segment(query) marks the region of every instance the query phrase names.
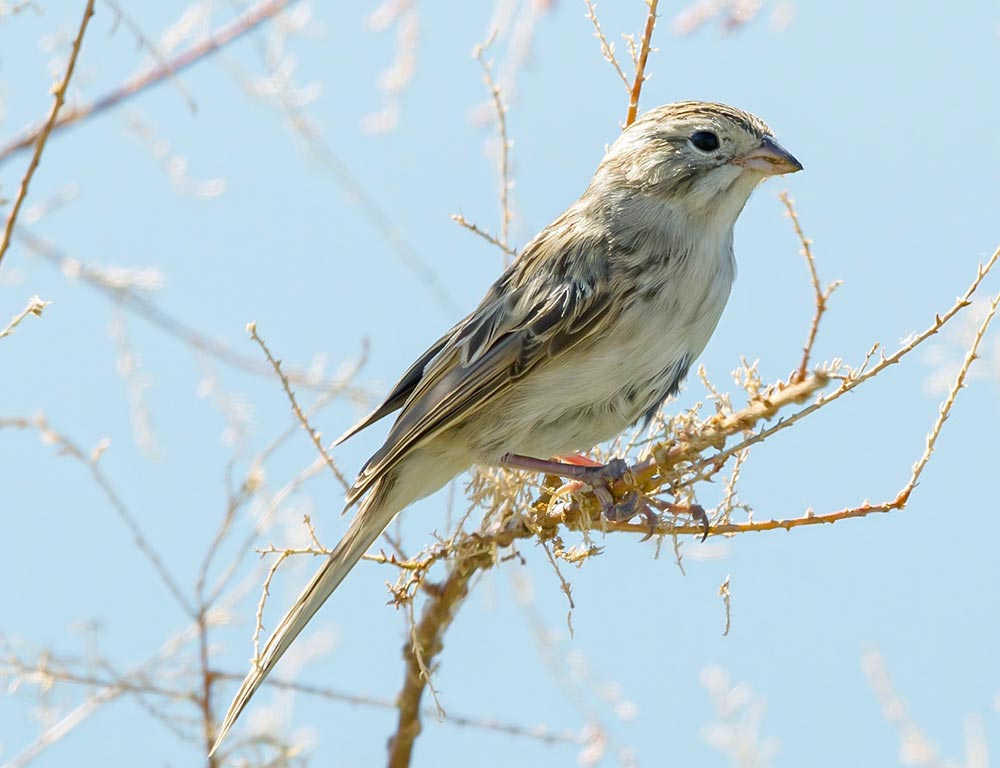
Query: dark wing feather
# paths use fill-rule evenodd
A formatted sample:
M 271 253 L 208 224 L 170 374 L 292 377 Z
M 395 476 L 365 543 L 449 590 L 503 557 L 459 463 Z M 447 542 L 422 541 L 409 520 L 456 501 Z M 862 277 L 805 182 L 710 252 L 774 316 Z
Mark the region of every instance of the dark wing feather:
M 609 292 L 603 280 L 595 284 L 574 280 L 569 274 L 562 274 L 558 287 L 542 296 L 530 296 L 527 283 L 512 291 L 498 284 L 479 308 L 461 324 L 424 371 L 382 447 L 366 464 L 346 498 L 350 506 L 415 445 L 461 423 L 511 388 L 519 378 L 532 369 L 597 334 L 613 321 Z
M 389 414 L 401 408 L 412 393 L 423 376 L 425 368 L 442 349 L 450 338 L 468 319 L 468 317 L 455 326 L 424 352 L 422 356 L 410 366 L 397 382 L 381 404 L 337 439 L 334 445 L 338 445 L 357 433 Z

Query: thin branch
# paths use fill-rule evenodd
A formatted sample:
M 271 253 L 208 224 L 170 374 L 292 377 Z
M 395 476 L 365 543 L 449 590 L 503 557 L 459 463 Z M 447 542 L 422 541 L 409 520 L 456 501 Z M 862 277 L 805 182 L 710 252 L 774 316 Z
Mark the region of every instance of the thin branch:
M 334 462 L 332 458 L 323 446 L 320 435 L 309 423 L 307 418 L 301 409 L 290 385 L 288 378 L 281 369 L 281 363 L 274 358 L 263 339 L 258 335 L 255 322 L 250 322 L 246 327 L 252 338 L 261 348 L 274 371 L 278 375 L 296 417 L 302 426 L 309 434 L 316 449 L 323 458 L 326 464 L 345 490 L 349 489 L 350 485 Z
M 109 444 L 104 440 L 88 454 L 74 442 L 65 436 L 53 430 L 43 416 L 39 416 L 32 420 L 17 418 L 0 418 L 0 429 L 7 428 L 37 431 L 44 443 L 57 446 L 62 454 L 70 456 L 87 466 L 95 482 L 102 491 L 110 504 L 132 535 L 135 544 L 151 564 L 159 577 L 180 606 L 191 618 L 197 614 L 190 602 L 184 595 L 178 583 L 143 533 L 137 520 L 128 509 L 99 465 L 100 456 Z
M 10 335 L 14 330 L 28 315 L 41 316 L 44 308 L 52 303 L 49 301 L 43 301 L 37 296 L 33 296 L 22 311 L 13 317 L 6 327 L 0 331 L 0 339 L 4 338 Z
M 810 275 L 810 279 L 814 294 L 815 309 L 808 333 L 806 343 L 803 349 L 803 355 L 796 376 L 796 380 L 805 380 L 812 351 L 817 334 L 821 318 L 827 309 L 827 303 L 831 295 L 842 282 L 838 281 L 831 282 L 825 290 L 821 288 L 814 258 L 811 247 L 812 241 L 806 237 L 801 227 L 797 212 L 794 206 L 794 202 L 786 191 L 779 193 L 779 198 L 785 206 L 788 215 L 792 222 L 794 231 L 799 239 L 802 246 L 800 253 L 806 260 Z
M 152 56 L 160 68 L 166 71 L 166 75 L 177 89 L 192 113 L 197 113 L 198 109 L 196 102 L 178 77 L 171 64 L 162 54 L 158 46 L 146 36 L 139 24 L 114 0 L 104 0 L 104 3 L 110 7 L 116 16 L 115 28 L 119 22 L 127 26 L 138 42 L 140 46 Z
M 626 128 L 636 120 L 640 95 L 642 86 L 645 80 L 645 68 L 651 48 L 651 40 L 656 20 L 656 13 L 658 0 L 646 0 L 649 8 L 640 46 L 633 83 L 630 92 L 630 100 L 625 124 Z
M 353 203 L 381 237 L 385 239 L 404 266 L 412 272 L 435 301 L 438 308 L 450 316 L 460 311 L 460 306 L 447 286 L 428 263 L 420 256 L 373 194 L 368 191 L 342 158 L 338 155 L 305 113 L 287 87 L 277 87 L 273 96 L 288 119 L 291 127 L 303 141 L 311 154 L 330 172 L 348 200 Z M 259 44 L 258 51 L 263 63 L 274 79 L 288 76 L 276 71 L 277 64 L 272 61 L 265 46 Z M 257 91 L 244 75 L 235 69 L 238 81 L 252 95 L 258 95 Z
M 291 0 L 267 0 L 251 8 L 245 13 L 210 35 L 204 40 L 162 64 L 129 79 L 117 88 L 93 102 L 68 109 L 54 124 L 52 131 L 57 132 L 88 117 L 113 107 L 177 74 L 238 39 L 285 8 Z M 43 132 L 46 126 L 31 126 L 0 149 L 0 164 L 16 153 L 31 146 Z
M 509 175 L 509 154 L 510 144 L 507 133 L 506 112 L 499 87 L 493 76 L 491 63 L 485 58 L 485 52 L 492 44 L 497 36 L 495 30 L 485 42 L 476 46 L 473 54 L 483 68 L 485 82 L 490 92 L 496 114 L 497 126 L 501 147 L 499 164 L 501 221 L 500 243 L 505 253 L 510 253 L 509 238 L 509 227 L 512 216 L 509 203 L 510 180 Z M 505 267 L 510 261 L 505 259 Z
M 890 366 L 898 363 L 907 355 L 936 333 L 959 312 L 970 305 L 972 299 L 982 282 L 1000 260 L 1000 247 L 998 247 L 984 265 L 980 265 L 976 277 L 964 293 L 946 313 L 936 315 L 929 327 L 903 344 L 893 353 L 887 356 L 882 349 L 877 365 L 868 367 L 878 346 L 876 345 L 868 352 L 862 365 L 843 378 L 839 387 L 797 412 L 735 444 L 688 467 L 687 471 L 694 472 L 709 464 L 717 464 L 730 456 L 787 428 L 836 400 L 877 375 Z M 725 438 L 742 430 L 733 428 L 744 418 L 742 413 L 730 417 L 729 421 L 703 433 L 695 439 L 675 444 L 662 443 L 652 448 L 652 457 L 636 466 L 637 479 L 641 483 L 656 475 L 655 465 L 671 467 L 682 461 L 695 457 L 711 444 L 724 442 Z M 779 396 L 784 400 L 800 386 L 807 385 L 812 378 L 783 389 Z M 773 402 L 769 396 L 760 406 Z M 777 413 L 776 409 L 766 419 Z
M 74 71 L 84 35 L 94 10 L 94 0 L 87 0 L 87 4 L 75 39 L 73 43 L 64 76 L 54 91 L 54 100 L 48 116 L 33 141 L 35 149 L 27 170 L 22 179 L 12 207 L 8 214 L 0 245 L 0 265 L 9 246 L 16 219 L 26 196 L 30 182 L 40 162 L 41 156 L 49 136 L 53 130 L 66 96 L 66 91 Z
M 599 41 L 603 58 L 611 64 L 622 81 L 627 91 L 631 91 L 631 86 L 628 78 L 618 62 L 615 54 L 614 45 L 606 37 L 601 27 L 596 14 L 596 7 L 592 0 L 584 0 L 587 10 L 586 17 L 592 22 L 595 31 L 594 35 Z
M 452 214 L 451 219 L 463 227 L 504 251 L 508 256 L 512 258 L 517 256 L 517 251 L 513 248 L 506 244 L 494 235 L 480 228 L 474 223 L 470 222 L 460 214 Z
M 48 241 L 20 228 L 15 237 L 36 255 L 43 258 L 71 279 L 78 279 L 110 300 L 144 319 L 174 338 L 228 366 L 259 376 L 273 376 L 272 368 L 256 358 L 237 352 L 225 344 L 202 333 L 199 329 L 168 313 L 144 296 L 129 287 L 109 283 L 99 272 L 65 253 Z M 367 402 L 370 396 L 366 390 L 350 385 L 350 381 L 367 358 L 367 345 L 359 358 L 346 375 L 335 378 L 319 377 L 302 368 L 294 368 L 287 374 L 290 381 L 300 387 L 327 393 L 339 393 L 358 402 Z

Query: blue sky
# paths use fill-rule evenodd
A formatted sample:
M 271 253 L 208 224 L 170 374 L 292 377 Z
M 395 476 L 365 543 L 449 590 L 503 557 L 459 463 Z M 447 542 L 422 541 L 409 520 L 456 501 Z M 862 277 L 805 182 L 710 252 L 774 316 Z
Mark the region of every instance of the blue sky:
M 565 573 L 574 586 L 573 637 L 565 630 L 566 601 L 542 551 L 524 545 L 525 566 L 512 562 L 481 577 L 449 632 L 435 686 L 449 714 L 577 733 L 595 716 L 611 737 L 600 765 L 933 765 L 905 751 L 862 666 L 880 657 L 908 713 L 943 759 L 968 766 L 965 733 L 980 730 L 994 763 L 1000 750 L 1000 696 L 995 437 L 1000 426 L 1000 341 L 993 331 L 907 510 L 834 525 L 684 544 L 686 576 L 650 543 L 609 535 L 601 556 Z M 501 253 L 448 219 L 457 211 L 492 232 L 500 226 L 491 124 L 476 121 L 488 96 L 471 49 L 491 31 L 492 3 L 417 4 L 419 31 L 412 81 L 399 93 L 398 125 L 385 135 L 366 132 L 361 123 L 385 104 L 376 82 L 396 54 L 396 31 L 369 29 L 369 3 L 305 6 L 282 47 L 306 116 L 450 298 L 443 302 L 414 272 L 261 90 L 260 48 L 273 33 L 254 34 L 167 83 L 50 139 L 26 205 L 68 194 L 72 200 L 23 227 L 84 264 L 155 270 L 164 284 L 148 294 L 163 310 L 247 356 L 262 359 L 243 328 L 250 320 L 288 366 L 324 361 L 329 375 L 371 345 L 357 383 L 377 394 L 480 297 L 502 267 Z M 759 114 L 805 166 L 804 173 L 767 183 L 754 195 L 736 227 L 739 280 L 702 362 L 717 386 L 728 387 L 741 356 L 758 361 L 765 381 L 786 376 L 797 363 L 813 306 L 806 270 L 777 193 L 786 188 L 795 199 L 824 281 L 843 280 L 820 331 L 815 358 L 858 363 L 876 340 L 891 348 L 951 306 L 1000 241 L 1000 108 L 994 80 L 1000 64 L 1000 12 L 994 2 L 765 4 L 756 21 L 729 35 L 714 22 L 685 37 L 670 31 L 676 8 L 664 7 L 641 105 L 693 98 L 728 102 Z M 280 384 L 200 355 L 14 244 L 0 270 L 0 316 L 6 321 L 35 293 L 53 304 L 0 342 L 0 418 L 45 413 L 52 427 L 89 450 L 106 438 L 102 470 L 182 588 L 187 591 L 225 510 L 227 461 L 243 476 L 249 460 L 292 422 Z M 62 657 L 88 657 L 95 647 L 122 670 L 145 662 L 186 620 L 85 468 L 29 433 L 0 429 L 0 493 L 8 583 L 0 634 L 30 660 L 45 648 Z M 961 320 L 902 365 L 751 452 L 738 489 L 757 519 L 786 518 L 891 498 L 905 482 L 937 412 L 942 367 L 960 358 L 970 321 Z M 625 90 L 600 52 L 582 3 L 563 0 L 538 17 L 526 57 L 508 88 L 514 243 L 521 246 L 580 194 L 625 115 Z M 406 618 L 386 603 L 386 569 L 363 563 L 328 603 L 284 671 L 310 683 L 385 700 L 398 691 Z M 40 2 L 0 21 L 0 136 L 9 137 L 49 109 L 50 65 L 63 61 L 83 4 Z M 266 692 L 240 723 L 306 739 L 316 765 L 379 765 L 394 719 L 389 710 Z M 33 764 L 184 765 L 200 761 L 199 745 L 182 741 L 133 699 L 122 698 L 100 709 Z M 414 765 L 559 765 L 577 762 L 582 748 L 427 720 Z M 98 4 L 72 87 L 74 99 L 92 99 L 116 86 L 148 61 L 107 5 Z M 301 543 L 304 512 L 329 544 L 343 531 L 342 489 L 320 473 L 292 495 L 259 545 Z M 244 672 L 261 578 L 250 556 L 241 567 L 249 592 L 231 605 L 231 624 L 212 635 L 218 666 Z M 17 757 L 39 734 L 34 688 L 0 698 L 0 761 Z M 122 327 L 136 359 L 155 452 L 138 445 L 119 350 Z M 264 465 L 266 486 L 275 491 L 315 458 L 309 439 L 299 433 Z M 405 513 L 404 542 L 415 551 L 446 523 L 446 492 Z M 129 14 L 153 40 L 184 14 L 183 2 L 126 5 Z M 645 5 L 606 0 L 597 10 L 608 36 L 640 31 Z M 272 588 L 270 627 L 308 578 L 311 563 L 295 563 Z M 350 475 L 379 444 L 381 424 L 336 449 L 335 458 Z M 315 419 L 330 438 L 354 422 L 361 406 L 338 401 Z M 741 733 L 766 760 L 741 763 L 709 741 Z M 729 691 L 739 729 L 721 730 L 706 679 Z M 0 165 L 0 197 L 12 198 L 28 159 L 23 153 Z M 70 712 L 87 691 L 59 685 L 42 699 L 56 713 Z M 718 587 L 730 577 L 733 627 L 726 638 Z M 703 386 L 692 379 L 672 409 L 705 399 Z M 226 4 L 195 20 L 216 28 L 234 15 Z M 508 29 L 491 51 L 499 73 L 512 44 Z M 246 436 L 234 446 L 228 416 Z M 1000 291 L 992 275 L 983 295 Z

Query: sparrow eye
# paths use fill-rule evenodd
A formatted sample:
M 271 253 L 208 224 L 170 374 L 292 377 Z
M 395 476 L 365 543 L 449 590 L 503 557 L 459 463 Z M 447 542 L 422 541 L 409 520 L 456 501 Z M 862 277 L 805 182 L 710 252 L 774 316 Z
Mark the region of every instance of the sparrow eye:
M 690 142 L 698 149 L 707 152 L 712 152 L 718 149 L 720 145 L 719 139 L 716 134 L 710 131 L 696 131 L 690 138 Z

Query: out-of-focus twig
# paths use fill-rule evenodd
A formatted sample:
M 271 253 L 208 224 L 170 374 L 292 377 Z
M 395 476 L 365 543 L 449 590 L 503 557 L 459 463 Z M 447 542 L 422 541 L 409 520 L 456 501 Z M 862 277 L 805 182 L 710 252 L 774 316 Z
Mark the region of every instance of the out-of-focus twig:
M 6 327 L 0 330 L 0 339 L 10 335 L 14 330 L 28 315 L 41 316 L 43 311 L 51 302 L 42 300 L 37 296 L 33 296 L 22 311 L 13 317 Z
M 54 100 L 48 116 L 32 140 L 35 148 L 33 156 L 23 177 L 11 208 L 8 214 L 0 243 L 0 265 L 9 246 L 16 219 L 26 196 L 30 182 L 39 164 L 46 143 L 56 123 L 64 103 L 68 86 L 74 71 L 84 35 L 93 12 L 94 0 L 88 0 L 85 9 L 82 20 L 72 46 L 66 69 L 63 77 L 54 90 Z
M 67 109 L 51 128 L 56 132 L 89 116 L 106 110 L 174 76 L 219 50 L 271 18 L 287 6 L 291 0 L 265 0 L 182 53 L 147 71 L 131 78 L 109 93 L 93 102 Z M 14 154 L 31 146 L 41 134 L 45 126 L 31 126 L 0 148 L 0 164 Z
M 506 111 L 499 86 L 494 78 L 491 63 L 485 56 L 485 52 L 495 40 L 496 31 L 488 39 L 474 48 L 473 54 L 483 69 L 484 80 L 490 93 L 496 114 L 498 136 L 500 143 L 499 174 L 499 190 L 501 214 L 501 224 L 499 241 L 504 252 L 509 255 L 513 250 L 509 244 L 509 227 L 512 216 L 509 201 L 510 184 L 509 171 L 509 156 L 510 144 L 507 132 Z M 505 258 L 505 267 L 509 262 L 509 258 Z
M 178 583 L 140 528 L 138 521 L 125 504 L 100 466 L 99 459 L 109 444 L 106 440 L 101 442 L 89 453 L 68 437 L 52 429 L 43 414 L 31 419 L 12 417 L 0 418 L 0 429 L 7 428 L 37 431 L 44 443 L 57 446 L 61 454 L 70 456 L 80 462 L 88 468 L 95 482 L 131 534 L 136 547 L 141 551 L 181 608 L 190 616 L 194 617 L 195 611 L 190 602 L 185 596 Z
M 256 375 L 271 376 L 274 370 L 262 361 L 234 350 L 227 345 L 202 333 L 199 329 L 168 313 L 137 291 L 127 286 L 112 284 L 91 268 L 65 253 L 50 242 L 20 228 L 16 236 L 28 249 L 62 271 L 68 277 L 81 280 L 84 284 L 100 293 L 123 308 L 134 313 L 195 350 L 202 352 L 227 365 Z M 364 347 L 360 358 L 347 376 L 333 378 L 317 376 L 304 369 L 296 368 L 287 372 L 290 381 L 300 387 L 327 393 L 336 392 L 358 402 L 367 403 L 369 396 L 365 390 L 350 383 L 354 373 L 367 357 L 367 347 Z
M 156 62 L 159 68 L 163 69 L 186 103 L 192 113 L 197 113 L 198 109 L 196 102 L 174 71 L 171 62 L 166 59 L 156 44 L 146 36 L 139 24 L 114 0 L 104 0 L 105 4 L 110 7 L 116 17 L 115 26 L 120 22 L 124 24 L 135 37 L 141 47 L 149 53 Z

